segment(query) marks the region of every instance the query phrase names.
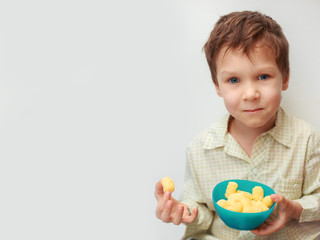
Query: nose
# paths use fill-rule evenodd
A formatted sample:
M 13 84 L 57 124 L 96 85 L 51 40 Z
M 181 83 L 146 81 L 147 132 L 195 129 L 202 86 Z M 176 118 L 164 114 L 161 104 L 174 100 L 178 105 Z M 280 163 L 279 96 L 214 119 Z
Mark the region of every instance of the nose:
M 257 87 L 254 83 L 248 83 L 244 88 L 242 99 L 248 101 L 253 101 L 260 98 L 260 93 Z

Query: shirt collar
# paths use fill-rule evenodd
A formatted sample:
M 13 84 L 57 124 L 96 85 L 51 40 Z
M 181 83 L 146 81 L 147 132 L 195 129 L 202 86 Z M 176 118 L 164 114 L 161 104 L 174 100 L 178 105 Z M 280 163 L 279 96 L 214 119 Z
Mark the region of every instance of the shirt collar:
M 203 147 L 205 149 L 213 149 L 225 146 L 226 142 L 226 138 L 228 133 L 228 123 L 230 118 L 231 118 L 230 114 L 226 114 L 222 119 L 218 121 L 210 127 L 205 138 L 205 139 Z
M 230 114 L 226 114 L 222 119 L 211 126 L 208 131 L 204 142 L 203 149 L 213 149 L 226 146 L 228 130 L 228 123 L 232 117 Z M 270 134 L 275 140 L 284 145 L 291 148 L 291 132 L 290 119 L 288 115 L 284 111 L 280 106 L 277 113 L 277 118 L 274 127 L 265 133 L 263 134 Z

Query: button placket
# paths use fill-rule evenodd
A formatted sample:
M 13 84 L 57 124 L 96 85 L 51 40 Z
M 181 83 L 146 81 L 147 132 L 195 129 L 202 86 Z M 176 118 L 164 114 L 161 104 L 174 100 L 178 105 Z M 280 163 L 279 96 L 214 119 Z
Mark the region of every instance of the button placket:
M 249 174 L 250 174 L 252 180 L 257 181 L 262 181 L 259 179 L 263 178 L 264 167 L 265 165 L 264 163 L 267 158 L 268 148 L 268 139 L 264 139 L 267 137 L 265 135 L 263 138 L 259 137 L 256 141 L 253 147 L 253 151 L 252 153 L 250 165 L 250 170 Z

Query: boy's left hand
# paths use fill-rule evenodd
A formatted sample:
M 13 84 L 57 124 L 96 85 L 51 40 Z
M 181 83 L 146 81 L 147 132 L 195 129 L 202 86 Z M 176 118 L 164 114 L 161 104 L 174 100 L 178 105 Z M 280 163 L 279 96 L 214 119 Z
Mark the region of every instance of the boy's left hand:
M 292 218 L 299 220 L 302 210 L 303 210 L 301 204 L 295 201 L 289 200 L 285 198 L 280 194 L 272 194 L 270 196 L 273 202 L 277 203 L 277 208 L 278 214 L 277 218 L 273 219 L 267 219 L 262 225 L 255 229 L 251 231 L 253 233 L 257 235 L 268 235 L 279 230 L 283 228 L 288 221 Z

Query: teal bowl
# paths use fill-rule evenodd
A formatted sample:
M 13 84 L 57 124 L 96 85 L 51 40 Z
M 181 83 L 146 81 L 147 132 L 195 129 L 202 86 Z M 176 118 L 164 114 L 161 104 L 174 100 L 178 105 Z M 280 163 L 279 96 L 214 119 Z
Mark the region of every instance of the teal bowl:
M 256 186 L 261 186 L 264 191 L 264 196 L 275 194 L 274 190 L 268 186 L 264 184 L 258 182 L 247 180 L 241 180 L 236 179 L 232 180 L 228 180 L 221 182 L 214 187 L 212 194 L 213 203 L 215 208 L 216 212 L 221 219 L 228 227 L 239 230 L 252 230 L 260 226 L 270 215 L 275 208 L 275 202 L 269 210 L 263 212 L 255 213 L 246 213 L 231 211 L 221 207 L 216 203 L 221 199 L 225 199 L 226 201 L 225 194 L 227 186 L 230 181 L 237 182 L 238 186 L 237 190 L 240 190 L 252 193 L 252 189 Z

